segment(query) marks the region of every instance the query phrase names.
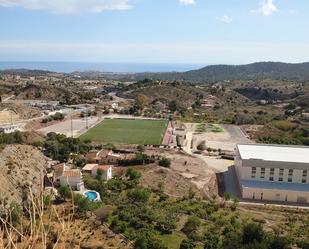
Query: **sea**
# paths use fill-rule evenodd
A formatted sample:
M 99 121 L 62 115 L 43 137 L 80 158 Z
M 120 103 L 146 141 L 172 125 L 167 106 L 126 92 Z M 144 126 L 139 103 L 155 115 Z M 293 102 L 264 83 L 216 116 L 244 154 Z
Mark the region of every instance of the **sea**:
M 92 71 L 96 71 L 110 73 L 132 73 L 155 72 L 182 72 L 197 69 L 206 66 L 202 64 L 189 64 L 155 63 L 114 63 L 82 62 L 42 62 L 20 61 L 0 61 L 0 70 L 15 69 L 45 70 L 54 72 L 65 73 L 69 73 L 78 71 L 81 72 Z

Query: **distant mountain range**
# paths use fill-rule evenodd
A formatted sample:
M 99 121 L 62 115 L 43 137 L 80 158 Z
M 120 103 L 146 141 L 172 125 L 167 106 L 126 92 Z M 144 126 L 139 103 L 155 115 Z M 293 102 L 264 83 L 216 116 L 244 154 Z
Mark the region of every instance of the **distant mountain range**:
M 309 62 L 305 63 L 291 64 L 293 63 L 269 62 L 259 62 L 245 65 L 215 65 L 207 66 L 197 70 L 193 70 L 185 72 L 173 72 L 155 73 L 151 72 L 147 73 L 110 73 L 94 71 L 76 72 L 71 73 L 71 75 L 78 74 L 82 76 L 95 77 L 99 76 L 108 78 L 128 80 L 141 80 L 146 78 L 166 80 L 181 80 L 194 83 L 203 82 L 212 82 L 228 80 L 250 80 L 267 79 L 290 80 L 309 80 Z M 12 73 L 12 72 L 24 74 L 47 74 L 51 71 L 19 69 L 13 69 L 11 70 L 3 70 L 2 72 Z
M 181 80 L 193 82 L 210 82 L 228 80 L 239 80 L 262 79 L 269 79 L 292 80 L 309 80 L 309 63 L 302 63 L 294 64 L 290 63 L 272 62 L 260 62 L 244 65 L 217 65 L 207 66 L 203 68 L 197 70 L 193 70 L 181 73 L 149 73 L 135 74 L 136 79 L 151 78 L 166 80 Z

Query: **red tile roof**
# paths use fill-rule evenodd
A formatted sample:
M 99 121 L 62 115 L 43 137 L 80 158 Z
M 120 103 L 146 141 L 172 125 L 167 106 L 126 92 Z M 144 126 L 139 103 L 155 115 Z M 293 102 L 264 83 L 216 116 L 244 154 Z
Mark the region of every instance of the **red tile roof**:
M 112 166 L 110 165 L 99 165 L 94 168 L 95 169 L 105 171 L 109 170 Z
M 80 170 L 67 170 L 63 172 L 63 176 L 68 177 L 77 177 L 81 176 L 81 174 Z

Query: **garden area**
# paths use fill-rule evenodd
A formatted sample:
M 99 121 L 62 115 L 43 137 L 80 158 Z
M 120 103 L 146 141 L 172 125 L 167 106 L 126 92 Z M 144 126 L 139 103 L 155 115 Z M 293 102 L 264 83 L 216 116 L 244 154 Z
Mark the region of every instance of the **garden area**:
M 304 210 L 274 210 L 270 209 L 265 212 L 277 217 L 274 221 L 269 222 L 265 219 L 272 219 L 265 215 L 255 215 L 253 211 L 249 213 L 243 208 L 238 207 L 238 200 L 228 195 L 220 204 L 210 199 L 206 201 L 200 200 L 192 189 L 188 189 L 182 198 L 175 198 L 165 194 L 164 183 L 160 183 L 157 187 L 141 187 L 140 182 L 141 175 L 138 170 L 129 167 L 123 175 L 104 183 L 90 176 L 85 178 L 86 187 L 98 191 L 103 198 L 100 208 L 94 211 L 98 219 L 108 225 L 111 230 L 117 234 L 121 234 L 129 240 L 134 242 L 134 248 L 139 249 L 149 248 L 156 249 L 220 248 L 225 249 L 245 248 L 288 249 L 292 245 L 296 245 L 300 248 L 308 248 L 308 241 L 309 237 L 307 232 L 309 227 L 308 211 Z M 283 214 L 289 212 L 289 217 Z
M 216 125 L 212 124 L 208 124 L 200 123 L 202 124 L 197 124 L 195 132 L 196 131 L 198 133 L 212 132 L 217 133 L 223 132 L 223 129 L 220 127 Z

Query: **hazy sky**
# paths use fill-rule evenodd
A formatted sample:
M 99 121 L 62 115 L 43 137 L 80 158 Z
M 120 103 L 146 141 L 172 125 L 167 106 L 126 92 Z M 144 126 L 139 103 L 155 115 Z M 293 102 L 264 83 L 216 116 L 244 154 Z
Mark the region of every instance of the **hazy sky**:
M 0 0 L 0 61 L 75 61 L 98 62 L 136 62 L 165 63 L 247 63 L 255 61 L 277 61 L 296 62 L 309 61 L 309 0 L 304 0 Z

